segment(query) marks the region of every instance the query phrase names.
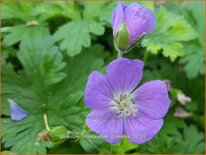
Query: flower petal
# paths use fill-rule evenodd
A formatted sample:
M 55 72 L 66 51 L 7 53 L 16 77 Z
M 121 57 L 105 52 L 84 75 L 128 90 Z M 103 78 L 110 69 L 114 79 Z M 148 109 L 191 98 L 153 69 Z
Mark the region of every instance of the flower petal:
M 10 104 L 11 118 L 11 119 L 15 121 L 19 121 L 26 117 L 28 115 L 26 111 L 16 104 L 13 100 L 9 99 L 8 100 Z
M 190 97 L 187 96 L 183 93 L 181 92 L 177 94 L 177 100 L 181 103 L 179 104 L 185 105 L 190 102 L 192 101 Z
M 175 110 L 175 112 L 173 114 L 174 117 L 185 118 L 193 116 L 192 115 L 192 113 L 191 112 L 187 112 L 186 110 L 181 107 L 177 107 Z
M 130 39 L 130 45 L 136 42 L 137 39 L 145 32 L 150 33 L 154 30 L 156 23 L 156 19 L 155 15 L 152 11 L 137 3 L 134 3 L 130 5 L 125 9 L 125 20 L 129 30 L 131 36 Z
M 86 123 L 90 129 L 100 135 L 103 139 L 112 144 L 114 144 L 120 141 L 122 137 L 123 133 L 123 119 L 119 119 L 115 117 L 114 112 L 110 110 L 95 110 L 89 114 L 86 119 Z
M 147 34 L 149 34 L 153 32 L 155 28 L 156 24 L 156 17 L 154 13 L 150 10 L 148 9 L 149 14 L 148 12 L 148 18 L 143 30 L 143 32 L 147 32 Z
M 142 78 L 142 75 L 144 63 L 141 61 L 137 60 L 133 60 L 125 58 L 120 58 L 118 59 L 113 61 L 108 65 L 107 69 L 107 73 L 106 77 L 107 77 L 111 86 L 115 92 L 119 92 L 124 93 L 122 92 L 130 93 L 138 84 Z
M 140 87 L 132 94 L 135 98 L 134 100 L 135 100 L 137 104 L 138 110 L 141 113 L 143 113 L 154 119 L 156 119 L 163 118 L 166 114 L 169 108 L 170 102 L 165 82 L 158 80 L 153 80 L 155 81 L 151 81 L 144 84 Z
M 122 2 L 118 2 L 118 4 L 116 8 L 114 10 L 112 14 L 112 21 L 113 33 L 115 33 L 118 26 L 123 23 L 124 19 L 124 10 L 127 6 L 123 3 Z
M 132 117 L 130 117 L 124 120 L 124 130 L 125 134 L 127 137 L 132 143 L 139 144 L 143 143 L 152 139 L 158 132 L 161 128 L 163 124 L 163 119 L 153 120 L 146 116 L 142 115 L 131 118 Z
M 107 107 L 110 102 L 112 102 L 113 95 L 112 90 L 107 81 L 104 75 L 96 71 L 95 71 L 90 74 L 86 87 L 84 95 L 84 101 L 87 106 L 92 109 L 101 109 Z

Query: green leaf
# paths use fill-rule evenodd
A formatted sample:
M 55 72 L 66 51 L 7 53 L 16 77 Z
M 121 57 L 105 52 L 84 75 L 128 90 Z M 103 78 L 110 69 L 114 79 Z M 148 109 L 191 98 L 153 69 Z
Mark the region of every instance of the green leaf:
M 79 144 L 72 142 L 70 144 L 68 140 L 67 143 L 64 143 L 60 145 L 56 145 L 48 150 L 47 154 L 78 154 L 82 153 L 80 154 L 86 153 L 80 146 Z
M 195 78 L 196 77 L 200 74 L 200 75 L 204 75 L 205 73 L 205 57 L 203 49 L 197 46 L 189 45 L 188 45 L 185 51 L 186 51 L 184 57 L 179 60 L 181 61 L 178 61 L 182 64 L 186 64 L 184 66 L 184 71 L 185 71 L 188 78 L 191 79 Z
M 7 99 L 9 98 L 13 100 L 25 110 L 28 112 L 28 116 L 21 121 L 17 122 L 12 121 L 10 118 L 2 118 L 3 126 L 2 131 L 3 143 L 5 148 L 11 147 L 11 151 L 15 153 L 34 153 L 32 154 L 41 153 L 46 153 L 46 147 L 51 147 L 46 143 L 41 143 L 37 141 L 38 133 L 45 129 L 43 119 L 43 114 L 47 114 L 48 120 L 50 126 L 57 126 L 61 125 L 72 131 L 80 131 L 83 129 L 85 122 L 85 117 L 88 113 L 88 108 L 86 108 L 83 102 L 83 93 L 87 80 L 89 74 L 94 70 L 101 70 L 104 63 L 102 59 L 98 58 L 99 55 L 95 56 L 95 53 L 103 50 L 102 47 L 97 45 L 93 50 L 92 46 L 88 51 L 87 49 L 81 54 L 75 57 L 67 58 L 67 63 L 65 68 L 63 68 L 64 65 L 61 54 L 56 47 L 52 38 L 49 37 L 42 40 L 35 40 L 26 42 L 22 42 L 18 53 L 18 57 L 24 69 L 17 73 L 13 70 L 12 65 L 5 63 L 3 66 L 3 90 L 2 94 L 3 102 L 2 110 L 5 115 L 10 116 L 9 105 Z M 60 73 L 67 73 L 68 74 L 67 78 L 61 79 Z M 44 87 L 44 84 L 49 84 L 49 87 Z M 77 116 L 75 119 L 70 116 Z M 54 79 L 60 79 L 58 80 L 52 80 Z M 64 69 L 63 72 L 60 70 Z
M 5 114 L 6 115 L 10 115 L 9 108 L 8 99 L 12 99 L 24 109 L 28 112 L 32 112 L 35 113 L 39 111 L 42 106 L 44 106 L 39 98 L 32 89 L 32 84 L 28 82 L 29 80 L 25 77 L 19 74 L 16 74 L 11 64 L 4 64 L 3 67 L 2 71 L 3 71 L 2 79 L 3 95 L 3 110 L 2 110 Z M 39 89 L 39 91 L 41 90 L 42 92 L 42 89 Z
M 183 6 L 186 6 L 182 9 L 186 9 L 188 11 L 184 13 L 186 14 L 187 12 L 188 18 L 188 19 L 198 33 L 198 38 L 197 42 L 193 42 L 191 46 L 191 44 L 186 44 L 187 46 L 184 51 L 185 51 L 184 57 L 178 61 L 182 64 L 186 64 L 184 66 L 184 71 L 185 71 L 188 78 L 191 79 L 192 79 L 198 76 L 199 75 L 204 75 L 205 73 L 204 67 L 205 65 L 204 46 L 205 48 L 204 39 L 204 21 L 205 7 L 203 3 L 204 2 L 193 2 L 191 3 L 187 3 Z
M 91 2 L 83 3 L 84 5 L 84 12 L 83 10 L 84 19 L 90 19 L 99 18 L 100 21 L 104 21 L 105 22 L 111 26 L 111 18 L 112 12 L 115 7 L 117 4 L 117 2 L 104 2 L 100 1 L 98 2 Z M 95 10 L 95 14 L 94 12 L 93 10 Z
M 35 3 L 30 2 L 32 3 L 16 2 L 3 2 L 2 5 L 2 19 L 19 19 L 23 21 L 35 20 L 31 18 L 34 16 L 32 16 L 31 11 L 34 8 L 35 4 Z
M 49 35 L 49 32 L 47 28 L 40 24 L 41 25 L 32 26 L 28 26 L 25 24 L 21 25 L 19 25 L 11 27 L 7 27 L 7 29 L 3 32 L 6 33 L 6 34 L 3 39 L 3 45 L 8 47 L 13 45 L 19 42 L 30 40 L 43 37 Z
M 138 145 L 132 143 L 125 137 L 121 140 L 122 141 L 117 144 L 113 146 L 115 147 L 113 147 L 115 153 L 120 154 L 122 154 L 129 153 L 127 152 L 138 148 Z
M 82 148 L 87 152 L 92 153 L 90 152 L 95 152 L 95 150 L 103 150 L 103 148 L 101 148 L 101 145 L 105 143 L 104 140 L 97 135 L 93 133 L 87 133 L 79 140 L 81 141 L 79 141 Z
M 60 16 L 65 16 L 63 17 L 69 18 L 74 20 L 75 19 L 81 19 L 81 16 L 79 11 L 75 6 L 75 2 L 69 2 L 57 1 L 55 2 L 41 2 L 37 7 L 32 10 L 32 12 L 35 16 L 39 16 L 39 20 L 42 21 L 46 21 L 46 20 Z M 62 11 L 63 10 L 65 11 Z
M 179 130 L 178 134 L 170 136 L 170 135 L 165 136 L 160 135 L 156 136 L 153 140 L 148 143 L 143 144 L 141 148 L 140 147 L 140 152 L 149 153 L 162 153 L 160 154 L 168 153 L 191 154 L 199 154 L 204 153 L 204 135 L 203 133 L 198 131 L 197 127 L 193 125 L 189 126 L 185 126 L 183 130 L 183 136 Z
M 104 33 L 104 28 L 101 23 L 98 23 L 92 20 L 90 21 L 84 20 L 78 21 L 73 21 L 66 24 L 60 27 L 54 35 L 56 39 L 56 40 L 60 42 L 60 49 L 62 50 L 66 50 L 68 55 L 70 56 L 74 56 L 80 53 L 82 49 L 82 47 L 89 47 L 91 43 L 91 40 L 90 33 L 97 35 L 100 35 Z
M 44 129 L 43 114 L 47 108 L 47 94 L 48 88 L 44 88 L 60 81 L 65 77 L 65 73 L 60 72 L 65 65 L 62 61 L 62 56 L 58 49 L 54 44 L 54 40 L 50 37 L 48 37 L 41 40 L 29 40 L 21 42 L 20 50 L 17 55 L 24 69 L 18 74 L 13 70 L 12 65 L 4 63 L 3 68 L 3 95 L 2 95 L 4 104 L 3 109 L 5 115 L 10 115 L 9 109 L 9 105 L 7 99 L 12 98 L 18 104 L 30 115 L 23 120 L 19 122 L 15 122 L 8 119 L 3 120 L 3 127 L 2 131 L 3 139 L 3 143 L 5 143 L 5 147 L 11 147 L 11 151 L 17 153 L 46 153 L 46 147 L 51 145 L 42 143 L 40 144 L 37 140 L 37 136 L 40 131 Z
M 60 81 L 66 77 L 66 74 L 60 71 L 64 68 L 66 64 L 62 61 L 63 58 L 61 53 L 59 52 L 58 47 L 54 45 L 54 39 L 49 36 L 44 38 L 36 40 L 30 40 L 22 42 L 20 46 L 20 51 L 17 55 L 20 61 L 23 66 L 25 73 L 26 77 L 31 80 L 29 81 L 31 82 L 40 84 L 42 87 L 46 87 L 52 84 L 60 82 Z
M 14 153 L 13 153 L 7 150 L 5 150 L 1 152 L 0 153 L 5 154 L 16 154 Z
M 205 46 L 204 38 L 205 28 L 204 30 L 205 24 L 205 17 L 204 19 L 205 11 L 205 6 L 203 1 L 200 1 L 196 2 L 186 3 L 185 8 L 186 8 L 191 12 L 188 12 L 192 14 L 193 15 L 189 16 L 190 21 L 193 25 L 194 29 L 195 28 L 199 35 L 198 34 L 199 38 L 198 36 L 199 41 L 204 48 Z M 190 17 L 192 16 L 193 18 Z M 195 20 L 192 20 L 193 19 Z
M 37 141 L 37 137 L 39 130 L 40 132 L 42 128 L 43 130 L 43 122 L 39 117 L 39 115 L 32 115 L 19 122 L 15 122 L 10 120 L 11 119 L 3 119 L 2 124 L 2 142 L 4 143 L 4 147 L 9 148 L 7 147 L 11 147 L 11 152 L 18 153 L 34 154 L 39 153 L 46 153 L 46 147 L 51 147 L 51 144 L 47 143 L 41 143 Z
M 182 17 L 169 12 L 164 8 L 162 7 L 158 13 L 157 11 L 157 25 L 155 31 L 145 40 L 144 41 L 143 46 L 145 46 L 147 51 L 149 51 L 154 54 L 157 55 L 161 50 L 162 54 L 166 57 L 169 57 L 171 61 L 173 61 L 178 57 L 183 56 L 183 46 L 184 48 L 183 42 L 192 40 L 196 38 L 197 38 L 197 34 L 193 29 L 189 23 Z
M 26 22 L 37 19 L 37 16 L 39 20 L 43 22 L 53 17 L 60 16 L 64 16 L 68 18 L 75 19 L 80 19 L 81 17 L 79 11 L 75 6 L 75 3 L 73 2 L 68 2 L 70 3 L 64 2 L 59 2 L 45 2 L 37 3 L 33 2 L 29 3 L 19 2 L 3 2 L 2 5 L 2 19 L 19 19 Z
M 204 153 L 204 133 L 198 131 L 198 130 L 195 126 L 191 125 L 190 127 L 185 127 L 183 131 L 183 142 L 184 142 L 182 146 L 181 147 L 183 151 L 180 152 L 183 153 Z
M 160 135 L 163 136 L 171 135 L 175 136 L 179 136 L 180 133 L 179 132 L 180 129 L 184 128 L 185 124 L 186 123 L 182 120 L 178 118 L 176 118 L 170 113 L 169 112 L 165 118 L 164 123 L 165 121 L 163 128 L 161 130 Z
M 81 20 L 74 20 L 69 22 L 62 26 L 56 31 L 54 35 L 57 41 L 60 42 L 60 49 L 62 50 L 66 50 L 68 55 L 70 56 L 74 56 L 80 53 L 82 49 L 82 47 L 89 47 L 91 44 L 91 34 L 98 35 L 98 36 L 103 34 L 104 32 L 104 27 L 105 22 L 107 23 L 110 18 L 113 7 L 115 3 L 107 2 L 89 2 L 85 3 L 79 3 L 84 6 L 83 15 L 83 19 Z M 92 10 L 97 10 L 94 14 Z M 107 10 L 109 11 L 104 11 Z
M 28 40 L 36 38 L 40 38 L 49 35 L 49 31 L 44 22 L 39 21 L 38 16 L 36 16 L 33 12 L 33 10 L 38 8 L 38 7 L 37 3 L 32 3 L 34 2 L 29 3 L 19 2 L 3 2 L 2 7 L 3 12 L 2 17 L 4 20 L 5 25 L 2 29 L 1 31 L 3 34 L 3 46 L 5 46 L 9 47 L 17 43 Z

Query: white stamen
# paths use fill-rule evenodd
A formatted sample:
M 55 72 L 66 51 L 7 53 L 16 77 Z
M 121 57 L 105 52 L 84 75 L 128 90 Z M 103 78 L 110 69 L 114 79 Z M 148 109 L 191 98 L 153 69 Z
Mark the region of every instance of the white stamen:
M 137 110 L 137 105 L 136 105 L 134 100 L 132 96 L 129 96 L 125 94 L 117 94 L 116 96 L 115 94 L 115 98 L 114 100 L 110 105 L 110 106 L 113 110 L 117 111 L 117 115 L 121 117 L 134 116 L 136 116 Z

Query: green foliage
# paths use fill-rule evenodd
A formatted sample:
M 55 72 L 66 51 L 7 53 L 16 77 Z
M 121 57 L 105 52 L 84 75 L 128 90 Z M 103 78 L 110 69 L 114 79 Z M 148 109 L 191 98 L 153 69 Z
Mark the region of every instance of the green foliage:
M 106 21 L 108 22 L 106 14 L 102 17 L 103 12 L 101 12 L 105 9 L 108 10 L 109 8 L 110 12 L 112 10 L 111 5 L 106 2 L 89 2 L 87 3 L 83 3 L 85 8 L 82 14 L 83 18 L 84 19 L 79 20 L 79 19 L 72 21 L 71 21 L 64 25 L 59 28 L 54 35 L 57 41 L 60 41 L 60 49 L 62 50 L 66 50 L 68 55 L 70 56 L 74 56 L 80 53 L 83 46 L 84 47 L 89 47 L 91 44 L 91 38 L 90 34 L 98 35 L 102 35 L 104 33 L 104 29 L 103 25 L 106 23 L 102 21 Z M 94 14 L 92 10 L 96 10 L 98 11 Z M 99 20 L 94 20 L 96 18 Z
M 14 122 L 9 119 L 3 119 L 2 124 L 2 135 L 3 137 L 2 142 L 4 143 L 4 147 L 8 147 L 9 149 L 11 146 L 11 152 L 18 153 L 27 153 L 25 154 L 34 153 L 32 154 L 39 153 L 46 153 L 46 147 L 51 147 L 51 144 L 47 143 L 41 143 L 37 141 L 39 131 L 43 128 L 43 124 L 42 117 L 39 116 L 41 115 L 30 115 L 29 117 L 25 119 L 20 122 Z
M 39 85 L 42 87 L 47 87 L 55 83 L 59 82 L 66 77 L 66 74 L 60 71 L 65 67 L 66 63 L 62 62 L 63 56 L 62 58 L 62 54 L 59 51 L 57 46 L 54 46 L 54 41 L 53 39 L 49 37 L 45 37 L 45 38 L 32 41 L 27 41 L 23 42 L 20 46 L 20 51 L 17 55 L 17 56 L 21 63 L 24 69 L 25 75 L 34 85 Z
M 198 39 L 200 43 L 204 48 L 205 46 L 204 38 L 205 28 L 204 30 L 205 25 L 204 21 L 205 21 L 204 17 L 205 11 L 205 7 L 204 2 L 194 2 L 190 3 L 186 3 L 184 7 L 184 8 L 188 10 L 189 14 L 190 13 L 192 14 L 189 16 L 187 16 L 188 20 L 190 21 L 192 25 L 198 33 Z M 197 8 L 199 9 L 196 9 Z
M 80 138 L 79 142 L 81 146 L 85 151 L 89 153 L 93 152 L 94 154 L 97 150 L 101 151 L 100 150 L 104 152 L 105 153 L 109 153 L 109 151 L 104 149 L 105 148 L 101 148 L 101 145 L 105 143 L 102 139 L 103 138 L 97 137 L 99 136 L 95 134 L 90 132 L 91 133 L 87 132 L 86 134 L 82 135 L 81 140 Z
M 180 64 L 184 64 L 184 70 L 186 74 L 189 79 L 193 79 L 199 75 L 204 75 L 204 66 L 205 62 L 204 49 L 205 46 L 204 41 L 204 26 L 205 22 L 204 21 L 205 7 L 204 2 L 200 2 L 183 3 L 173 2 L 166 4 L 166 7 L 176 14 L 177 15 L 178 14 L 182 16 L 184 16 L 184 20 L 187 20 L 188 24 L 191 25 L 194 31 L 197 32 L 197 38 L 193 41 L 182 45 L 183 47 L 180 53 L 181 53 L 181 57 L 182 57 L 179 62 Z M 189 33 L 185 33 L 181 33 L 177 38 L 181 37 L 182 35 L 183 34 L 185 35 L 189 35 Z M 186 31 L 186 30 L 187 29 L 183 30 Z M 177 35 L 179 34 L 178 32 Z
M 22 3 L 16 2 L 12 3 L 8 2 L 4 2 L 2 5 L 2 12 L 3 25 L 8 22 L 9 25 L 2 28 L 1 31 L 3 34 L 6 33 L 5 37 L 3 39 L 3 45 L 8 47 L 17 43 L 23 41 L 29 40 L 33 38 L 40 38 L 48 35 L 49 33 L 48 29 L 45 25 L 45 24 L 39 21 L 38 20 L 36 16 L 31 11 L 37 8 L 37 3 Z M 11 20 L 9 23 L 9 18 Z
M 189 11 L 191 14 L 190 18 L 189 18 L 195 29 L 198 33 L 198 41 L 192 45 L 190 46 L 188 45 L 185 51 L 185 57 L 183 57 L 180 61 L 181 64 L 185 64 L 184 66 L 184 70 L 189 78 L 191 79 L 196 77 L 199 75 L 197 74 L 204 75 L 205 73 L 205 57 L 204 50 L 205 46 L 204 39 L 204 17 L 205 11 L 204 4 L 201 2 L 195 2 L 191 4 L 187 3 L 186 7 Z M 198 9 L 194 9 L 194 5 L 196 7 L 198 7 Z
M 189 125 L 191 126 L 186 125 L 184 121 L 178 118 L 174 118 L 172 115 L 168 114 L 165 119 L 163 128 L 161 130 L 159 134 L 155 136 L 155 138 L 149 142 L 142 145 L 140 145 L 139 150 L 140 152 L 149 153 L 157 152 L 162 154 L 167 153 L 173 154 L 174 153 L 180 153 L 178 154 L 192 152 L 198 154 L 204 153 L 204 136 L 203 132 L 201 132 L 193 125 Z
M 192 152 L 198 154 L 204 153 L 204 135 L 203 133 L 198 131 L 198 130 L 195 126 L 191 125 L 192 126 L 185 126 L 183 129 L 183 134 L 180 132 L 176 133 L 178 134 L 176 135 L 173 134 L 172 136 L 166 135 L 168 136 L 162 136 L 161 134 L 155 137 L 155 139 L 141 147 L 142 151 L 146 152 L 147 153 L 157 152 L 162 154 L 167 153 L 188 153 Z
M 103 2 L 99 1 L 101 2 L 92 2 L 82 3 L 85 7 L 84 12 L 83 10 L 83 15 L 85 19 L 90 19 L 99 18 L 100 21 L 103 21 L 107 23 L 107 24 L 111 24 L 111 15 L 113 10 L 116 5 L 116 2 Z M 95 14 L 94 12 L 93 10 L 95 10 Z
M 26 110 L 30 114 L 29 117 L 20 122 L 14 122 L 7 119 L 3 119 L 3 127 L 2 131 L 3 137 L 3 142 L 5 142 L 5 147 L 11 147 L 12 152 L 19 153 L 47 153 L 45 148 L 47 145 L 40 144 L 37 140 L 37 136 L 39 131 L 43 129 L 43 111 L 46 106 L 45 99 L 46 101 L 45 94 L 46 89 L 44 87 L 45 84 L 51 84 L 56 82 L 53 77 L 53 73 L 51 71 L 52 69 L 56 73 L 61 69 L 60 65 L 58 70 L 54 70 L 53 66 L 57 62 L 59 63 L 58 57 L 55 61 L 51 59 L 54 56 L 58 56 L 60 53 L 49 39 L 49 37 L 46 43 L 37 41 L 39 42 L 23 42 L 20 49 L 18 56 L 24 68 L 25 69 L 18 74 L 15 72 L 10 64 L 4 64 L 3 69 L 3 90 L 4 88 L 3 97 L 3 101 L 4 105 L 3 110 L 6 115 L 10 115 L 8 112 L 8 102 L 6 101 L 8 98 L 12 98 Z M 51 50 L 51 54 L 47 52 L 48 49 Z M 47 81 L 48 75 L 52 77 Z M 60 77 L 57 73 L 57 79 Z M 42 43 L 42 47 L 40 44 L 38 43 Z M 40 45 L 40 49 L 37 45 Z M 47 68 L 43 67 L 47 65 Z M 21 138 L 25 136 L 27 138 Z M 40 56 L 42 55 L 40 60 Z M 61 56 L 60 59 L 61 62 Z
M 198 74 L 204 75 L 205 71 L 205 57 L 203 49 L 202 49 L 197 46 L 188 45 L 188 46 L 189 47 L 185 48 L 189 50 L 186 50 L 185 55 L 184 57 L 180 59 L 180 63 L 183 64 L 185 64 L 184 69 L 184 70 L 186 73 L 189 79 L 190 77 L 190 79 L 194 78 L 198 76 Z
M 70 56 L 74 56 L 80 53 L 82 47 L 89 47 L 91 44 L 91 40 L 90 33 L 97 34 L 95 35 L 100 35 L 104 33 L 104 29 L 102 25 L 94 21 L 80 20 L 82 21 L 78 21 L 70 22 L 60 27 L 56 33 L 55 32 L 55 37 L 57 41 L 61 41 L 60 45 L 60 49 L 63 50 L 67 50 L 68 55 Z
M 42 25 L 31 26 L 27 26 L 26 24 L 22 25 L 19 25 L 11 27 L 6 27 L 2 28 L 2 32 L 8 34 L 4 37 L 3 41 L 3 45 L 8 47 L 17 43 L 23 41 L 29 40 L 33 38 L 40 38 L 48 35 L 49 33 L 47 29 Z
M 3 119 L 3 127 L 2 131 L 3 137 L 3 143 L 5 143 L 5 147 L 11 147 L 11 151 L 17 153 L 47 153 L 45 148 L 49 145 L 44 145 L 37 142 L 37 136 L 40 131 L 44 129 L 43 116 L 44 112 L 48 115 L 50 126 L 55 126 L 60 124 L 65 126 L 72 130 L 80 130 L 84 123 L 84 120 L 73 120 L 67 117 L 77 113 L 82 114 L 82 118 L 84 118 L 84 106 L 82 102 L 78 105 L 83 93 L 84 85 L 90 72 L 95 69 L 100 69 L 103 64 L 102 60 L 93 56 L 92 51 L 85 54 L 79 55 L 79 57 L 68 59 L 68 64 L 66 65 L 62 60 L 62 56 L 53 42 L 52 38 L 48 37 L 42 40 L 38 40 L 22 42 L 20 48 L 20 52 L 18 52 L 18 57 L 24 69 L 17 73 L 15 72 L 10 64 L 4 64 L 3 77 L 3 111 L 5 115 L 9 115 L 8 104 L 7 99 L 10 98 L 15 101 L 29 113 L 29 116 L 22 121 L 18 122 L 14 122 L 9 119 Z M 79 72 L 76 71 L 80 69 L 76 63 L 85 67 Z M 68 69 L 68 70 L 61 71 L 64 67 Z M 77 80 L 79 76 L 82 80 Z M 28 138 L 21 138 L 25 136 Z M 68 111 L 69 108 L 72 111 Z
M 35 16 L 39 16 L 39 20 L 44 22 L 53 18 L 58 18 L 56 17 L 62 16 L 69 19 L 80 19 L 81 17 L 78 9 L 77 8 L 76 3 L 71 1 L 72 2 L 55 1 L 57 2 L 43 2 L 39 3 L 38 8 L 33 9 L 32 12 Z M 62 11 L 63 10 L 65 11 Z
M 138 148 L 138 145 L 131 143 L 127 138 L 123 138 L 123 140 L 119 143 L 114 146 L 114 148 L 113 148 L 115 153 L 121 154 L 128 153 L 128 152 L 137 148 Z
M 16 2 L 12 3 L 8 2 L 4 2 L 2 5 L 2 19 L 18 19 L 22 21 L 30 21 L 32 17 L 34 17 L 31 10 L 37 5 L 34 3 L 22 3 Z
M 162 54 L 166 57 L 169 57 L 172 62 L 178 57 L 183 55 L 183 46 L 184 48 L 183 42 L 192 40 L 196 38 L 197 36 L 196 32 L 193 29 L 189 23 L 182 17 L 174 14 L 166 10 L 165 8 L 161 7 L 159 11 L 158 13 L 157 11 L 157 25 L 154 32 L 153 32 L 149 38 L 145 40 L 144 45 L 146 48 L 146 50 L 156 55 L 162 50 Z

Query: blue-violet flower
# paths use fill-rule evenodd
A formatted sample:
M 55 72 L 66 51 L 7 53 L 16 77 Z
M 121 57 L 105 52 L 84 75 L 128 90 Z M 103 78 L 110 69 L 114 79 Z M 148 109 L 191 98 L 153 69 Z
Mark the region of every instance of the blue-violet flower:
M 86 123 L 90 129 L 97 133 L 104 139 L 108 142 L 114 144 L 121 140 L 123 134 L 132 142 L 136 144 L 143 143 L 153 138 L 153 137 L 161 128 L 163 124 L 163 118 L 166 114 L 168 110 L 170 103 L 166 86 L 165 82 L 158 80 L 148 82 L 144 84 L 137 89 L 134 88 L 138 85 L 142 78 L 144 62 L 137 60 L 132 60 L 125 58 L 119 58 L 119 59 L 112 61 L 108 66 L 106 70 L 106 75 L 104 75 L 99 72 L 95 71 L 91 73 L 88 80 L 85 91 L 85 99 L 84 97 L 85 104 L 93 111 L 86 117 Z

